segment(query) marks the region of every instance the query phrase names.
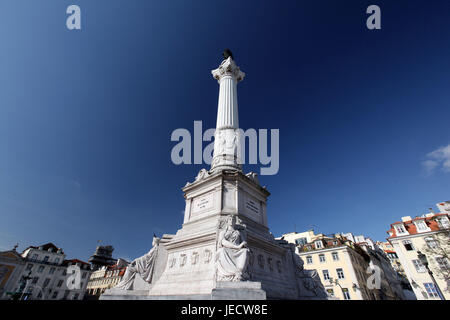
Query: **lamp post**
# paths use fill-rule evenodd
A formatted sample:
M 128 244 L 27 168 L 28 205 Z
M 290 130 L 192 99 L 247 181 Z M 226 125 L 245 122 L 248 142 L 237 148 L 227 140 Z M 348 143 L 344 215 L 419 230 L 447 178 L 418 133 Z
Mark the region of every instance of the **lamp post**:
M 331 277 L 330 276 L 329 281 L 332 285 L 333 284 L 338 285 L 340 288 L 343 294 L 343 292 L 344 292 L 342 287 L 339 282 L 338 279 L 334 279 Z
M 441 299 L 442 300 L 446 300 L 436 281 L 433 275 L 433 272 L 430 270 L 428 261 L 426 255 L 421 252 L 422 251 L 417 251 L 418 257 L 420 261 L 426 268 L 433 282 L 433 284 L 435 287 Z
M 26 288 L 29 280 L 32 279 L 31 274 L 31 269 L 28 274 L 29 275 L 23 276 L 23 277 L 20 282 L 20 284 L 18 292 L 13 295 L 13 299 L 23 300 L 24 291 Z

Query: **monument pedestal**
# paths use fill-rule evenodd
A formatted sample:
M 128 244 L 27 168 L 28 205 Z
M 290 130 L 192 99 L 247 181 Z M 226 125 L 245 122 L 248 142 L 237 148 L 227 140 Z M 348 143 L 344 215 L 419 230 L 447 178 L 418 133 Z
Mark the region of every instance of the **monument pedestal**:
M 254 282 L 244 281 L 242 282 L 217 282 L 216 287 L 212 290 L 211 297 L 212 300 L 266 300 L 266 292 L 261 289 L 261 282 Z

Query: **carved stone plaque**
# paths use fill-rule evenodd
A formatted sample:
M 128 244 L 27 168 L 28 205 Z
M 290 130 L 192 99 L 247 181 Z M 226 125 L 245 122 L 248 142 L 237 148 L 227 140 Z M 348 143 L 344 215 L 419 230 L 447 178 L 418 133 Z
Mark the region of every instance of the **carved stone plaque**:
M 202 195 L 197 197 L 193 199 L 192 206 L 192 214 L 194 215 L 205 211 L 209 209 L 213 208 L 213 193 L 207 193 L 209 194 Z

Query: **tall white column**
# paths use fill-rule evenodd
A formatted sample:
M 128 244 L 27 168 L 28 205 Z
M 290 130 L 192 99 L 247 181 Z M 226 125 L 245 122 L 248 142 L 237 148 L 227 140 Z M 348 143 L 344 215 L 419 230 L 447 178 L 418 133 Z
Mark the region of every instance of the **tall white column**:
M 237 93 L 237 83 L 243 80 L 245 75 L 235 63 L 231 57 L 227 57 L 218 68 L 212 71 L 213 77 L 218 80 L 220 86 L 219 93 L 218 108 L 214 148 L 214 152 L 211 167 L 211 171 L 217 171 L 226 169 L 231 170 L 242 170 L 242 165 L 238 162 L 239 136 L 237 129 L 239 129 Z

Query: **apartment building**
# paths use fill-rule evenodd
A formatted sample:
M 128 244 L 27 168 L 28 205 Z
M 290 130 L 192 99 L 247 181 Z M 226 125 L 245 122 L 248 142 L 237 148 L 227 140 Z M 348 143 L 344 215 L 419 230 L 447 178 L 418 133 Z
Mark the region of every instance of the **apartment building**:
M 432 212 L 413 218 L 410 216 L 401 217 L 401 221 L 395 222 L 390 225 L 388 241 L 393 247 L 416 296 L 420 300 L 442 300 L 450 298 L 450 265 L 449 261 L 450 243 L 450 222 L 449 218 L 450 208 L 450 201 L 436 204 L 440 211 L 439 213 Z
M 372 240 L 361 236 L 354 237 L 352 233 L 327 235 L 314 233 L 313 229 L 305 232 L 285 234 L 280 238 L 296 245 L 296 251 L 303 260 L 305 269 L 317 270 L 330 299 L 353 300 L 403 299 L 403 295 L 399 280 L 390 266 L 389 260 L 384 255 L 375 245 Z M 380 287 L 376 287 L 372 280 L 374 265 L 380 269 Z
M 128 262 L 123 259 L 118 259 L 115 265 L 103 266 L 97 270 L 92 273 L 87 286 L 87 295 L 92 299 L 98 299 L 100 295 L 104 293 L 106 289 L 111 288 L 115 286 L 120 282 L 124 275 L 128 264 Z
M 8 269 L 9 276 L 4 276 L 0 299 L 20 299 L 27 300 L 31 299 L 54 300 L 68 299 L 73 300 L 83 300 L 86 287 L 91 272 L 89 264 L 77 259 L 65 260 L 66 256 L 62 249 L 57 247 L 52 243 L 48 243 L 40 246 L 29 246 L 20 254 L 16 252 L 15 247 L 12 251 L 4 252 L 0 256 L 0 268 Z

